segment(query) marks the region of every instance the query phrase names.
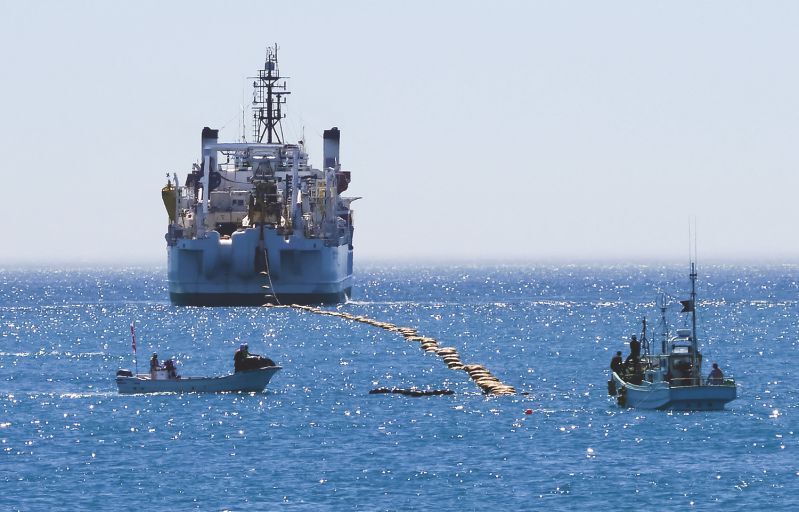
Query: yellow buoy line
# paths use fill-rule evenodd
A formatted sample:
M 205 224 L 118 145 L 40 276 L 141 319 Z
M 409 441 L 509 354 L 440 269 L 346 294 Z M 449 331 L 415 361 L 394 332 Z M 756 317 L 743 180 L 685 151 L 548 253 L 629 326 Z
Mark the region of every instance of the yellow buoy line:
M 461 360 L 455 347 L 440 346 L 437 340 L 431 337 L 419 335 L 416 329 L 398 326 L 387 322 L 383 322 L 359 315 L 338 311 L 325 310 L 319 307 L 294 304 L 290 305 L 284 305 L 264 304 L 264 307 L 279 307 L 300 309 L 313 313 L 330 316 L 335 316 L 381 328 L 391 332 L 399 333 L 409 342 L 419 343 L 421 349 L 427 352 L 435 354 L 442 359 L 449 369 L 464 371 L 469 374 L 470 378 L 481 388 L 484 393 L 492 395 L 509 395 L 516 394 L 516 389 L 512 386 L 505 384 L 492 374 L 487 368 L 479 364 L 466 364 Z

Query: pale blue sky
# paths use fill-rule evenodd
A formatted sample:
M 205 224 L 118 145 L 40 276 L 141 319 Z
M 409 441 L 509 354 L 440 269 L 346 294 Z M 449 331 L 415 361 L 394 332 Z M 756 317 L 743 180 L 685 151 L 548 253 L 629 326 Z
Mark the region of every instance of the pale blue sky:
M 686 260 L 688 218 L 697 218 L 700 257 L 709 260 L 799 261 L 797 230 L 799 91 L 796 51 L 799 46 L 799 4 L 792 2 L 197 2 L 0 2 L 0 137 L 3 159 L 0 213 L 7 227 L 0 245 L 0 264 L 120 262 L 165 263 L 166 214 L 159 195 L 166 171 L 177 172 L 182 180 L 197 157 L 202 126 L 221 127 L 224 139 L 238 137 L 238 113 L 247 81 L 261 64 L 266 45 L 279 43 L 282 72 L 291 77 L 286 130 L 296 140 L 304 129 L 314 164 L 321 163 L 321 130 L 337 125 L 342 131 L 342 164 L 354 174 L 349 194 L 365 197 L 356 203 L 356 259 L 523 260 L 530 262 Z

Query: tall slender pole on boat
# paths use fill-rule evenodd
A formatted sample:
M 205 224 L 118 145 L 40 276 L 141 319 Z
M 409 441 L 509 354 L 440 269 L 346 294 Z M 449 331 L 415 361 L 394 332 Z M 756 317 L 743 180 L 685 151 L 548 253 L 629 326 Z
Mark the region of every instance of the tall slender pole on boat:
M 139 375 L 138 374 L 137 349 L 135 333 L 134 324 L 135 323 L 131 322 L 130 327 L 131 334 L 132 338 L 132 347 L 134 354 L 135 365 L 136 373 L 135 375 Z
M 695 289 L 697 275 L 694 261 L 691 264 L 691 271 L 690 275 L 691 283 L 691 293 L 690 298 L 692 321 L 692 362 L 693 368 L 696 368 L 698 344 L 697 340 L 696 317 L 696 287 Z

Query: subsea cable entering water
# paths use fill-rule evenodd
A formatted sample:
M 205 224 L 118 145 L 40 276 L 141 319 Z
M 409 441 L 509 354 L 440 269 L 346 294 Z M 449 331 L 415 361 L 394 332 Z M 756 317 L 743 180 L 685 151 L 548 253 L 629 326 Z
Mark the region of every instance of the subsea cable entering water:
M 509 395 L 516 394 L 516 389 L 512 386 L 505 384 L 492 374 L 487 368 L 479 364 L 464 364 L 461 360 L 455 347 L 441 347 L 436 339 L 419 335 L 416 329 L 408 327 L 402 327 L 361 316 L 344 312 L 324 310 L 318 307 L 294 304 L 290 305 L 275 305 L 266 303 L 263 307 L 289 307 L 327 316 L 335 316 L 358 322 L 367 324 L 400 334 L 409 342 L 418 342 L 421 349 L 427 352 L 434 353 L 446 363 L 449 369 L 466 371 L 472 380 L 481 388 L 484 393 L 491 395 Z

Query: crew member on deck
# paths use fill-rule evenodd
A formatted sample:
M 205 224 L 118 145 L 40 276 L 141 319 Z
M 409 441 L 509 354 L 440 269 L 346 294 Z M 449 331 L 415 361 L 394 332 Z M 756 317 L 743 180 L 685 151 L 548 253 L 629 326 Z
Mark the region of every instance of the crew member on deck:
M 152 376 L 155 372 L 161 369 L 160 365 L 159 365 L 157 353 L 153 353 L 151 358 L 150 361 L 150 370 Z
M 617 351 L 615 357 L 613 357 L 610 366 L 611 370 L 620 376 L 622 374 L 623 366 L 623 359 L 621 351 Z
M 630 354 L 625 362 L 626 365 L 630 365 L 631 360 L 634 366 L 639 361 L 640 355 L 640 350 L 641 346 L 635 335 L 632 335 L 631 340 L 629 344 L 630 348 Z
M 166 359 L 164 366 L 167 371 L 168 378 L 173 379 L 177 378 L 176 367 L 174 362 L 173 359 L 168 359 L 167 361 Z
M 707 384 L 712 385 L 722 385 L 724 376 L 717 363 L 713 363 L 713 368 L 709 375 L 707 379 Z

